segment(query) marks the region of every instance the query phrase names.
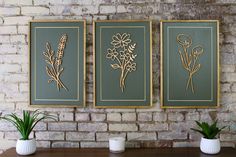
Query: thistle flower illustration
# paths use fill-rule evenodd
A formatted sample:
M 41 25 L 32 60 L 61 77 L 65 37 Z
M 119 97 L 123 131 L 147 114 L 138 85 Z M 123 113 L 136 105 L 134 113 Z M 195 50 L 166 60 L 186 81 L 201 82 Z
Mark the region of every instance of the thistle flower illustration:
M 48 81 L 48 83 L 55 81 L 58 90 L 59 92 L 61 88 L 64 88 L 67 92 L 68 90 L 61 80 L 61 78 L 60 77 L 64 69 L 65 68 L 61 67 L 64 53 L 64 50 L 66 46 L 67 38 L 67 34 L 63 34 L 60 39 L 59 41 L 57 55 L 55 58 L 54 52 L 51 48 L 51 46 L 49 42 L 46 43 L 46 51 L 42 53 L 45 57 L 45 62 L 50 65 L 48 66 L 46 66 L 46 71 L 47 75 L 51 78 Z
M 195 93 L 193 79 L 194 74 L 198 72 L 200 70 L 201 66 L 200 62 L 199 64 L 198 62 L 200 55 L 202 55 L 204 51 L 202 46 L 200 45 L 198 45 L 192 48 L 191 52 L 188 51 L 188 48 L 190 48 L 192 44 L 192 40 L 191 36 L 184 34 L 178 34 L 176 38 L 177 41 L 182 48 L 182 52 L 179 48 L 178 50 L 178 54 L 179 53 L 183 68 L 188 72 L 188 78 L 186 86 L 186 90 L 188 90 L 188 88 L 191 88 L 192 93 Z
M 132 40 L 130 38 L 130 34 L 126 33 L 120 34 L 122 33 L 116 33 L 116 34 L 112 36 L 112 40 L 111 44 L 113 47 L 107 49 L 106 58 L 109 59 L 110 59 L 116 63 L 112 64 L 111 63 L 111 68 L 113 68 L 115 70 L 120 69 L 121 72 L 119 81 L 120 87 L 122 92 L 124 92 L 125 86 L 125 81 L 129 73 L 133 72 L 131 71 L 136 71 L 136 67 L 137 67 L 136 63 L 134 62 L 136 57 L 137 57 L 137 54 L 134 54 L 134 51 L 136 47 L 136 43 L 131 44 Z

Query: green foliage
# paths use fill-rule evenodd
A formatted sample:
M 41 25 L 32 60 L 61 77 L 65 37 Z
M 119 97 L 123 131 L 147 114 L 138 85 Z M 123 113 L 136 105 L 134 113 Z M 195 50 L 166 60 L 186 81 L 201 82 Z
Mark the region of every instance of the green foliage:
M 28 111 L 23 111 L 23 118 L 18 117 L 15 113 L 13 113 L 3 116 L 5 117 L 0 117 L 0 119 L 6 120 L 7 121 L 13 124 L 20 133 L 22 137 L 21 140 L 28 140 L 31 132 L 38 122 L 42 121 L 40 120 L 49 119 L 56 120 L 54 116 L 41 112 L 38 111 L 40 110 L 36 110 L 32 112 Z
M 196 129 L 192 128 L 190 129 L 200 133 L 205 137 L 203 138 L 211 139 L 215 139 L 218 133 L 219 133 L 227 126 L 221 127 L 223 128 L 218 128 L 217 125 L 217 120 L 212 124 L 210 125 L 206 122 L 204 122 L 200 123 L 199 121 L 195 121 L 196 123 L 200 128 L 201 129 Z

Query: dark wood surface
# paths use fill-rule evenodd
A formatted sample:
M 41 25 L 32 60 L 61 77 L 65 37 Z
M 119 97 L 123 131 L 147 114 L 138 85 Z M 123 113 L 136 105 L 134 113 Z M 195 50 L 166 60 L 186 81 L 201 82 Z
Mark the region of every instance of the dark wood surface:
M 26 157 L 236 157 L 236 149 L 230 148 L 222 148 L 221 152 L 219 154 L 213 155 L 207 155 L 200 152 L 199 148 L 164 148 L 142 149 L 126 149 L 126 151 L 122 153 L 118 154 L 110 153 L 108 149 L 85 149 L 65 148 L 59 148 L 55 149 L 37 149 L 36 153 Z M 20 157 L 20 155 L 16 155 L 15 148 L 11 148 L 3 153 L 0 157 Z

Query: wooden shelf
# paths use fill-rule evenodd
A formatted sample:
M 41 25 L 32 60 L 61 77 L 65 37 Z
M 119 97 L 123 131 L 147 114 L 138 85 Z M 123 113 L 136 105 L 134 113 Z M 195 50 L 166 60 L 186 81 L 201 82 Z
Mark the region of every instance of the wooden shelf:
M 26 157 L 235 157 L 236 155 L 236 149 L 232 148 L 222 148 L 221 152 L 219 154 L 215 155 L 207 155 L 200 152 L 199 148 L 156 148 L 148 149 L 142 148 L 128 149 L 127 148 L 125 152 L 118 154 L 110 153 L 108 149 L 109 148 L 95 149 L 88 149 L 62 148 L 55 148 L 51 149 L 37 149 L 36 153 Z M 0 155 L 0 157 L 20 157 L 20 156 L 16 154 L 15 148 L 11 148 Z

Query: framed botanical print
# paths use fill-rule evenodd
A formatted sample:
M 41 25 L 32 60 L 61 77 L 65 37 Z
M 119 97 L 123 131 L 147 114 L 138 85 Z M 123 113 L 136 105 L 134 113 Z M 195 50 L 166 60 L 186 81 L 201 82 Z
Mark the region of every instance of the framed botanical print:
M 78 107 L 82 107 L 85 103 L 85 46 L 86 22 L 83 20 L 69 20 L 71 21 L 62 20 L 50 21 L 36 20 L 29 23 L 30 28 L 29 37 L 29 47 L 30 53 L 29 57 L 30 65 L 29 63 L 30 69 L 30 105 L 44 107 L 53 106 Z
M 141 108 L 150 107 L 152 104 L 152 52 L 151 21 L 138 21 L 132 20 L 126 21 L 122 20 L 106 20 L 102 21 L 94 21 L 93 25 L 94 29 L 94 100 L 94 106 L 97 108 Z
M 161 104 L 162 108 L 213 108 L 219 106 L 219 25 L 217 20 L 162 20 L 161 23 L 161 90 Z

